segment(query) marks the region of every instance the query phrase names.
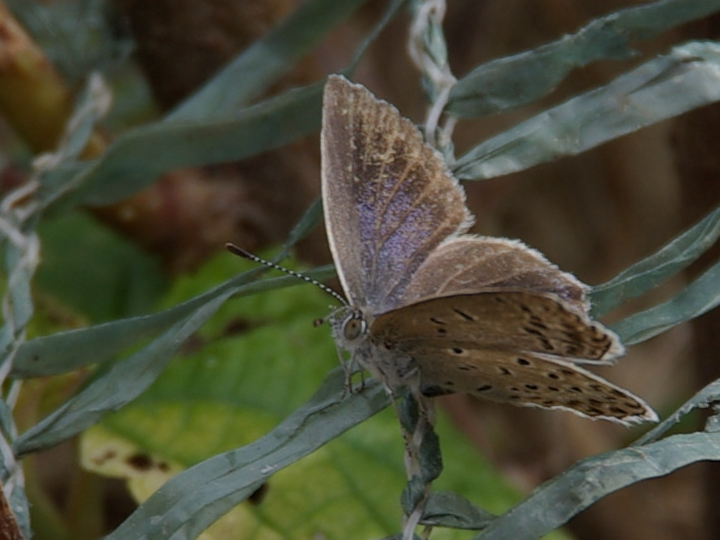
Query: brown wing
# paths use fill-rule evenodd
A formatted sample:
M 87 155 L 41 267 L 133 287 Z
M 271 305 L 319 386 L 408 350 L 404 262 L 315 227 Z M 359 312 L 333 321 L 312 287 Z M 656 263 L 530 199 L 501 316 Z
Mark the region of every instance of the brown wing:
M 582 359 L 603 360 L 621 353 L 622 347 L 615 335 L 601 325 L 581 316 L 559 299 L 546 295 L 523 292 L 502 291 L 453 296 L 425 301 L 381 315 L 372 324 L 370 330 L 373 339 L 381 349 L 393 351 L 400 357 L 413 358 L 419 366 L 423 390 L 429 395 L 448 393 L 467 393 L 495 401 L 519 405 L 568 410 L 590 418 L 603 418 L 627 424 L 657 418 L 654 412 L 640 399 L 623 389 L 575 365 L 572 361 Z
M 439 153 L 424 143 L 419 131 L 391 105 L 374 97 L 369 91 L 338 76 L 331 76 L 325 87 L 321 141 L 323 202 L 329 241 L 340 279 L 352 305 L 377 313 L 395 308 L 412 275 L 430 253 L 449 236 L 466 231 L 472 219 L 464 204 L 464 192 L 448 171 Z
M 382 338 L 400 347 L 410 343 L 424 346 L 428 343 L 451 342 L 462 348 L 508 351 L 529 352 L 580 361 L 606 362 L 624 354 L 624 349 L 617 336 L 598 322 L 592 321 L 583 313 L 579 312 L 556 295 L 501 289 L 429 299 L 382 314 L 372 324 L 370 331 L 373 336 Z
M 467 393 L 489 400 L 517 405 L 566 410 L 591 418 L 602 418 L 626 424 L 657 420 L 656 414 L 642 399 L 600 377 L 564 360 L 503 351 L 491 351 L 453 347 L 447 349 L 411 347 L 406 353 L 416 358 L 420 366 L 423 392 L 430 396 L 451 393 Z

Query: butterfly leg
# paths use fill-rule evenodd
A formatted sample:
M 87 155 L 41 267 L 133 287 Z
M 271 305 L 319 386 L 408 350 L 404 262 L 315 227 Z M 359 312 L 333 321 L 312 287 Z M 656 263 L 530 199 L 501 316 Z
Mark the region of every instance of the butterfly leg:
M 343 398 L 354 393 L 359 393 L 363 391 L 365 387 L 365 375 L 355 354 L 351 354 L 350 358 L 346 360 L 341 347 L 336 342 L 336 348 L 341 367 L 342 367 L 345 375 L 345 380 L 343 394 Z M 359 371 L 360 373 L 360 385 L 356 388 L 354 387 L 352 379 L 354 374 Z

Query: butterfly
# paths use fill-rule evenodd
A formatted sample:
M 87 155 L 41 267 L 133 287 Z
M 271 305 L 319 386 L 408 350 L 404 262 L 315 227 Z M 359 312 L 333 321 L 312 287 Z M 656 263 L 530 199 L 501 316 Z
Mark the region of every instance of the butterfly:
M 466 234 L 474 219 L 465 204 L 464 191 L 448 169 L 440 153 L 425 143 L 419 130 L 392 105 L 373 96 L 366 88 L 335 75 L 329 77 L 324 91 L 321 141 L 323 206 L 329 245 L 348 304 L 331 315 L 330 322 L 335 341 L 363 368 L 381 381 L 390 392 L 414 384 L 424 396 L 462 392 L 497 402 L 569 411 L 585 417 L 605 419 L 625 424 L 657 420 L 657 415 L 642 399 L 583 368 L 579 364 L 607 364 L 625 352 L 616 334 L 588 316 L 588 287 L 519 241 Z

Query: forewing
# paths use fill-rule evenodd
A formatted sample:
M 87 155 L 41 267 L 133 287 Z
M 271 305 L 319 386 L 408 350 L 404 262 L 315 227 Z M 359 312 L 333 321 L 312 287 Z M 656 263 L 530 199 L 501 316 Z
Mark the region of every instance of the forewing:
M 325 86 L 321 141 L 323 202 L 329 242 L 340 279 L 352 305 L 377 313 L 397 307 L 403 292 L 413 274 L 431 252 L 449 236 L 465 231 L 472 219 L 464 204 L 464 193 L 447 169 L 440 154 L 424 143 L 418 130 L 391 105 L 376 98 L 362 86 L 353 84 L 338 76 L 331 76 Z

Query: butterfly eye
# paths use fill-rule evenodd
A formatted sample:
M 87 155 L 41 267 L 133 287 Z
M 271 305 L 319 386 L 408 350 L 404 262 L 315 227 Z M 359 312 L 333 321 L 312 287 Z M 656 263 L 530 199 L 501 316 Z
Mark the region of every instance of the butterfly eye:
M 343 337 L 349 341 L 354 341 L 364 334 L 367 326 L 365 320 L 356 314 L 351 314 L 345 321 L 343 327 Z

